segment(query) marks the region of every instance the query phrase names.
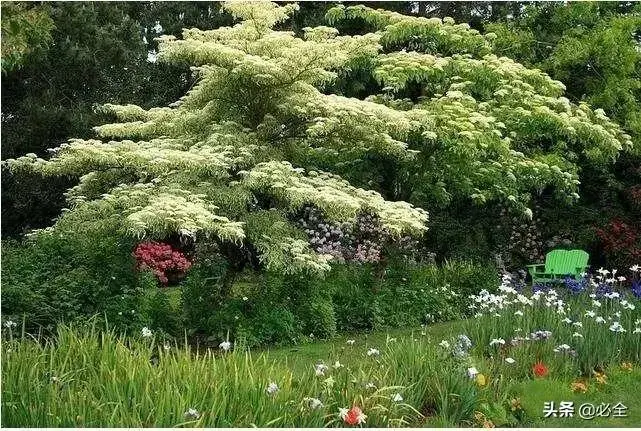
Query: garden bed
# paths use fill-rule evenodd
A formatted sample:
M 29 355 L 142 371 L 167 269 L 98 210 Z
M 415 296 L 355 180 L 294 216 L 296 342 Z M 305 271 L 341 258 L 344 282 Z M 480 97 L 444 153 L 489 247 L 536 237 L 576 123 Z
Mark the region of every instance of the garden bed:
M 27 336 L 19 337 L 15 327 L 9 327 L 2 347 L 3 423 L 10 426 L 184 426 L 207 427 L 251 426 L 298 427 L 346 426 L 633 426 L 641 422 L 641 396 L 636 389 L 641 373 L 641 303 L 633 295 L 613 289 L 596 294 L 591 287 L 576 293 L 561 288 L 519 293 L 506 278 L 496 294 L 482 292 L 473 299 L 479 313 L 470 319 L 420 328 L 344 336 L 332 340 L 254 353 L 232 342 L 200 352 L 156 339 L 154 332 L 144 327 L 139 337 L 119 337 L 107 331 L 61 327 L 55 341 L 48 342 Z

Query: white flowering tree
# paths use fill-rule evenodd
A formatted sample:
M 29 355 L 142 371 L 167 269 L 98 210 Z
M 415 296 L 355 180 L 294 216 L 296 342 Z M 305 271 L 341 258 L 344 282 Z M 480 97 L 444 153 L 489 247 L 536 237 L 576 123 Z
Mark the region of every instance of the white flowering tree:
M 323 274 L 333 257 L 310 247 L 308 238 L 292 216 L 306 207 L 315 207 L 329 222 L 348 223 L 363 213 L 373 214 L 391 236 L 420 235 L 426 228 L 427 212 L 406 202 L 385 200 L 379 193 L 357 187 L 336 174 L 369 158 L 397 168 L 402 187 L 448 200 L 453 195 L 463 195 L 479 202 L 502 198 L 527 214 L 530 194 L 549 185 L 568 199 L 576 198 L 578 179 L 575 156 L 601 162 L 614 159 L 630 139 L 602 113 L 562 98 L 564 86 L 541 72 L 492 54 L 492 34 L 482 35 L 466 26 L 446 20 L 418 18 L 356 6 L 331 8 L 327 17 L 331 25 L 352 19 L 364 20 L 377 31 L 363 35 L 342 36 L 332 27 L 307 28 L 302 38 L 288 31 L 273 30 L 298 10 L 295 4 L 280 6 L 268 2 L 228 3 L 223 7 L 240 21 L 236 26 L 207 31 L 186 28 L 181 39 L 162 37 L 158 61 L 190 65 L 200 79 L 186 95 L 168 107 L 146 110 L 133 105 L 103 107 L 119 121 L 97 127 L 98 140 L 72 140 L 56 149 L 48 161 L 31 154 L 8 162 L 13 171 L 29 170 L 48 175 L 82 175 L 78 185 L 68 191 L 70 208 L 48 232 L 64 229 L 81 232 L 84 224 L 119 218 L 124 233 L 141 238 L 163 238 L 176 233 L 196 238 L 211 237 L 225 244 L 251 245 L 264 267 L 286 273 L 308 272 Z M 379 87 L 364 100 L 334 94 L 336 81 L 348 79 L 357 71 L 368 75 Z

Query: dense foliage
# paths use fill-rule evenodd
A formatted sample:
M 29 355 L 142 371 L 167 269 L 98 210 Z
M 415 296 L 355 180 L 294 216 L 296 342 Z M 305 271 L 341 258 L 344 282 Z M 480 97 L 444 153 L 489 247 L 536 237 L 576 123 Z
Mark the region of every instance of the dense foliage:
M 2 153 L 4 159 L 31 152 L 43 156 L 48 154 L 46 149 L 58 145 L 71 137 L 91 137 L 91 127 L 104 123 L 106 117 L 94 106 L 106 103 L 135 103 L 148 107 L 170 103 L 183 94 L 194 82 L 188 67 L 177 67 L 153 61 L 157 44 L 153 38 L 165 31 L 179 31 L 184 27 L 213 28 L 232 21 L 230 16 L 219 12 L 219 4 L 210 2 L 93 2 L 47 2 L 43 4 L 2 2 L 3 26 L 9 22 L 13 5 L 46 15 L 56 28 L 50 32 L 50 42 L 45 48 L 30 44 L 32 52 L 21 59 L 21 66 L 2 75 Z M 60 177 L 42 181 L 38 175 L 15 176 L 3 168 L 2 195 L 2 238 L 19 236 L 32 229 L 49 226 L 65 205 L 63 192 L 77 182 L 78 177 Z M 5 40 L 3 27 L 3 57 L 5 52 Z M 30 28 L 21 24 L 23 30 Z
M 525 63 L 539 68 L 567 84 L 567 93 L 569 100 L 585 100 L 595 107 L 602 109 L 631 135 L 636 150 L 621 156 L 616 164 L 595 166 L 579 159 L 582 183 L 580 187 L 581 199 L 572 207 L 560 206 L 556 203 L 542 202 L 541 212 L 547 227 L 542 233 L 545 239 L 562 236 L 571 246 L 589 250 L 592 262 L 617 266 L 629 266 L 636 261 L 641 240 L 636 233 L 641 229 L 641 214 L 635 191 L 641 182 L 640 130 L 641 106 L 641 90 L 639 77 L 641 72 L 641 18 L 639 5 L 632 2 L 597 2 L 589 3 L 573 2 L 567 5 L 556 3 L 543 3 L 523 8 L 522 13 L 510 20 L 485 25 L 486 30 L 495 32 L 498 36 L 494 43 L 495 49 Z M 622 223 L 636 239 L 628 240 L 627 246 L 613 251 L 613 242 L 618 234 L 609 227 Z
M 538 7 L 528 7 L 519 19 L 487 25 L 487 29 L 500 35 L 495 44 L 496 49 L 513 58 L 537 66 L 568 85 L 568 92 L 574 100 L 584 100 L 604 110 L 628 130 L 638 146 L 641 132 L 641 89 L 639 79 L 641 68 L 641 53 L 639 49 L 641 42 L 641 7 L 631 2 L 608 3 L 604 2 L 584 3 L 578 2 L 567 6 L 551 3 Z
M 54 26 L 53 21 L 46 12 L 39 7 L 28 7 L 24 3 L 6 2 L 2 5 L 2 70 L 3 74 L 20 67 L 26 55 L 48 45 L 51 41 L 51 32 Z
M 578 181 L 572 155 L 580 155 L 596 163 L 607 163 L 632 141 L 600 111 L 574 105 L 561 96 L 564 86 L 539 72 L 491 54 L 492 34 L 485 35 L 447 20 L 416 18 L 354 6 L 334 8 L 328 12 L 329 23 L 361 18 L 380 30 L 363 36 L 340 36 L 330 27 L 307 28 L 304 39 L 270 28 L 293 13 L 296 7 L 259 4 L 225 4 L 234 17 L 246 19 L 236 26 L 207 31 L 186 29 L 183 40 L 161 37 L 159 60 L 177 64 L 194 64 L 201 81 L 172 107 L 147 110 L 131 105 L 106 105 L 104 109 L 124 122 L 102 125 L 95 129 L 100 138 L 126 139 L 121 141 L 73 140 L 54 150 L 54 157 L 48 162 L 32 154 L 8 162 L 13 172 L 34 171 L 47 175 L 83 175 L 79 184 L 68 192 L 74 208 L 67 216 L 73 224 L 123 214 L 123 230 L 134 236 L 160 238 L 176 233 L 189 236 L 212 234 L 222 241 L 239 244 L 247 239 L 267 268 L 290 272 L 305 270 L 323 274 L 332 255 L 315 253 L 295 232 L 287 214 L 311 203 L 330 220 L 345 222 L 364 212 L 372 212 L 392 234 L 419 233 L 425 229 L 426 213 L 405 203 L 385 201 L 379 194 L 355 188 L 337 176 L 317 170 L 331 165 L 361 167 L 359 160 L 371 156 L 401 166 L 394 175 L 411 177 L 411 182 L 391 182 L 410 197 L 423 193 L 438 201 L 447 201 L 452 194 L 463 194 L 481 203 L 498 197 L 531 215 L 526 206 L 531 192 L 549 186 L 566 199 L 576 199 Z M 364 101 L 323 92 L 338 75 L 360 68 L 368 70 L 383 89 Z M 389 51 L 407 44 L 421 52 Z
M 588 82 L 594 71 L 561 67 L 539 51 L 506 52 L 510 40 L 550 19 L 558 24 L 546 40 L 561 52 L 572 22 L 596 14 L 589 38 L 613 38 L 617 43 L 591 43 L 604 59 L 619 47 L 624 58 L 608 82 L 621 80 L 634 95 L 636 61 L 632 31 L 637 15 L 610 15 L 588 6 L 513 8 L 498 5 L 386 4 L 409 15 L 357 6 L 307 4 L 279 6 L 267 3 L 183 4 L 51 4 L 43 6 L 55 24 L 51 46 L 23 59 L 23 66 L 3 79 L 3 157 L 30 153 L 3 163 L 3 233 L 46 224 L 62 203 L 57 191 L 67 188 L 67 206 L 53 227 L 34 232 L 24 243 L 3 244 L 3 313 L 26 315 L 29 325 L 51 325 L 100 312 L 124 329 L 143 323 L 176 335 L 187 329 L 192 335 L 218 341 L 233 333 L 255 345 L 331 336 L 338 331 L 414 325 L 459 317 L 468 295 L 492 285 L 497 273 L 487 261 L 498 252 L 498 266 L 512 269 L 540 260 L 551 247 L 588 248 L 593 262 L 601 257 L 590 248 L 597 240 L 607 260 L 621 266 L 636 262 L 641 234 L 633 216 L 641 211 L 635 186 L 634 129 L 615 105 L 633 113 L 635 97 L 612 103 L 590 96 L 607 90 L 595 85 L 577 86 L 573 77 Z M 258 278 L 234 277 L 246 267 L 269 271 Z M 494 20 L 514 15 L 509 24 L 483 26 L 474 16 Z M 473 28 L 444 17 L 447 12 L 471 21 Z M 68 79 L 72 70 L 91 76 L 86 81 Z M 181 40 L 166 35 L 186 27 Z M 57 147 L 60 140 L 79 137 Z

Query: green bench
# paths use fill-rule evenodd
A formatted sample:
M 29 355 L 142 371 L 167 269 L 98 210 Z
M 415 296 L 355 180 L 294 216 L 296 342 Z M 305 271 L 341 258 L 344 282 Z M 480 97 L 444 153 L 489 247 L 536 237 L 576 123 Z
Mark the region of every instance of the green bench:
M 580 274 L 586 271 L 588 267 L 589 254 L 582 250 L 553 250 L 546 254 L 546 259 L 544 264 L 539 264 L 527 265 L 528 271 L 532 278 L 532 283 L 549 282 L 559 281 L 567 276 L 571 276 L 576 279 L 580 278 Z

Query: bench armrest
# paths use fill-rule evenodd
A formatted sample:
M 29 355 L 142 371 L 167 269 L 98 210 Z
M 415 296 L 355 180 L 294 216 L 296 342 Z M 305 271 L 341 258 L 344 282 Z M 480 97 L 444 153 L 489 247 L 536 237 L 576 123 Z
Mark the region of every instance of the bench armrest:
M 584 272 L 586 272 L 589 267 L 589 265 L 586 265 L 582 266 L 576 267 L 576 269 L 579 273 Z

